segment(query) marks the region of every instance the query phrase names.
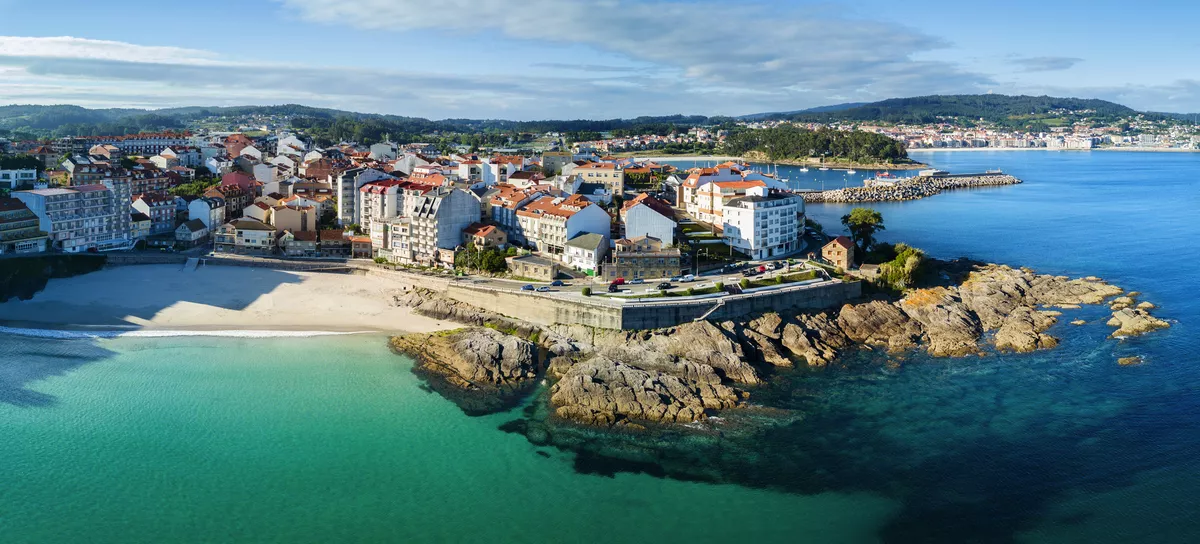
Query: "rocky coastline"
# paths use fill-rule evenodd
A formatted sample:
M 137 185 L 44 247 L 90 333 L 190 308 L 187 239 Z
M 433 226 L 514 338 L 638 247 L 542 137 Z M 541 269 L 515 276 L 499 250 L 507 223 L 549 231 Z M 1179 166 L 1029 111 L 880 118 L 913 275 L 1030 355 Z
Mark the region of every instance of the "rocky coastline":
M 655 426 L 698 423 L 731 410 L 753 407 L 756 393 L 769 386 L 771 374 L 791 368 L 823 368 L 855 349 L 885 350 L 891 354 L 920 349 L 935 357 L 963 357 L 998 352 L 1029 352 L 1056 347 L 1059 340 L 1047 332 L 1064 313 L 1088 305 L 1109 304 L 1112 338 L 1126 338 L 1170 326 L 1150 313 L 1154 306 L 1100 279 L 1044 275 L 1028 269 L 955 261 L 944 266 L 945 284 L 912 290 L 899 299 L 879 298 L 859 301 L 821 312 L 786 314 L 769 313 L 746 321 L 695 322 L 665 329 L 638 331 L 603 330 L 579 326 L 537 326 L 492 314 L 423 290 L 395 299 L 419 315 L 464 323 L 464 329 L 441 333 L 395 337 L 391 347 L 418 360 L 414 369 L 433 389 L 453 400 L 468 413 L 488 413 L 512 407 L 544 380 L 550 384 L 543 399 L 552 419 L 565 424 L 640 431 Z
M 1013 185 L 1023 183 L 1020 179 L 1005 174 L 985 174 L 987 175 L 941 177 L 917 177 L 888 186 L 862 187 L 855 187 L 832 190 L 801 193 L 807 203 L 860 203 L 915 200 L 935 195 L 947 190 Z

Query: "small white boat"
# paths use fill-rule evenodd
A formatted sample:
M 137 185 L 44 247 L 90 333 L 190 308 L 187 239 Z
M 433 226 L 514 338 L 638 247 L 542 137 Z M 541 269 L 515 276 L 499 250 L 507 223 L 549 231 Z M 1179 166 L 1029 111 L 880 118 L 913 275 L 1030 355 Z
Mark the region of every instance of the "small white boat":
M 851 174 L 856 174 L 857 172 L 857 171 L 853 169 L 850 169 L 846 171 L 848 172 L 846 173 Z
M 799 170 L 801 172 L 805 172 L 803 173 L 809 172 L 809 168 L 805 167 L 801 167 Z
M 822 171 L 828 171 L 831 170 L 827 167 L 820 167 L 819 170 Z

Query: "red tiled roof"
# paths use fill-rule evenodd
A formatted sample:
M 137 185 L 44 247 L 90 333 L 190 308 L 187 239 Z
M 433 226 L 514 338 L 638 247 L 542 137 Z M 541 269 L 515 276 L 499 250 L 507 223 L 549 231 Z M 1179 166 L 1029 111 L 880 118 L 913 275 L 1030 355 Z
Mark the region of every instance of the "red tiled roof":
M 841 246 L 846 249 L 849 249 L 853 247 L 853 243 L 849 237 L 843 236 L 838 236 L 828 243 L 825 247 L 836 244 Z

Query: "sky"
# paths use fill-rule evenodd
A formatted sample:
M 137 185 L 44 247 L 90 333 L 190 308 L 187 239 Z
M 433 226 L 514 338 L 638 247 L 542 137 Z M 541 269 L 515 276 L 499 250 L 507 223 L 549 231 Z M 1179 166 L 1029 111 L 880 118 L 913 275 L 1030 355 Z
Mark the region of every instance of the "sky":
M 1200 18 L 1200 2 L 1080 0 L 981 2 L 846 0 L 214 0 L 196 5 L 139 0 L 59 0 L 51 4 L 26 0 L 0 0 L 0 104 L 75 104 L 88 107 L 141 107 L 260 105 L 289 103 L 430 118 L 575 119 L 677 114 L 736 115 L 931 94 L 985 93 L 1049 95 L 1107 99 L 1145 111 L 1200 112 L 1200 34 L 1186 29 Z

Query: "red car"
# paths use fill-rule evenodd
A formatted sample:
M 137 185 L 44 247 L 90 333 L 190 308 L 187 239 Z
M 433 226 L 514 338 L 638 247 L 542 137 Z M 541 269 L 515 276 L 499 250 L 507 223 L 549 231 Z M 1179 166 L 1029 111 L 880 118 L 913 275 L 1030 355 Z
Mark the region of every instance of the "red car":
M 618 277 L 611 283 L 614 285 L 624 285 L 626 282 L 624 278 L 620 277 Z

